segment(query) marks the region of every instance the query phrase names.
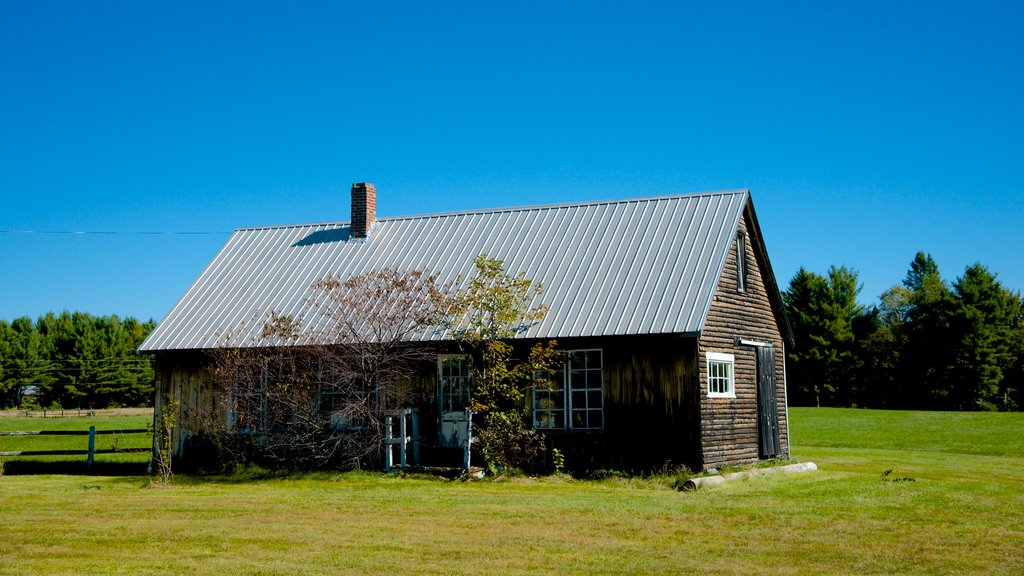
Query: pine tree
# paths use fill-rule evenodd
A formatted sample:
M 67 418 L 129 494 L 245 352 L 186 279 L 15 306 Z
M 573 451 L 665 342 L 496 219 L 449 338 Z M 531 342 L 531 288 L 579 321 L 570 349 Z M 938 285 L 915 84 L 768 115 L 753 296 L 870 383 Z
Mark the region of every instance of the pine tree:
M 856 272 L 842 266 L 829 269 L 827 278 L 802 268 L 794 276 L 783 298 L 796 340 L 796 346 L 788 354 L 794 404 L 827 405 L 849 405 L 853 400 L 856 374 L 855 339 L 855 327 L 864 321 L 866 309 L 855 300 L 861 289 Z
M 950 289 L 942 279 L 937 265 L 930 255 L 918 252 L 911 264 L 904 285 L 910 291 L 904 329 L 906 344 L 900 364 L 900 376 L 905 394 L 901 407 L 941 409 L 949 407 L 950 382 L 949 377 L 950 367 L 955 347 L 951 337 L 950 324 L 955 303 Z
M 993 274 L 980 264 L 970 265 L 953 285 L 956 303 L 951 318 L 951 336 L 955 345 L 955 354 L 951 368 L 948 393 L 949 407 L 960 410 L 993 409 L 998 407 L 1005 376 L 1015 363 L 1013 337 L 1020 313 L 1018 297 L 1004 289 Z

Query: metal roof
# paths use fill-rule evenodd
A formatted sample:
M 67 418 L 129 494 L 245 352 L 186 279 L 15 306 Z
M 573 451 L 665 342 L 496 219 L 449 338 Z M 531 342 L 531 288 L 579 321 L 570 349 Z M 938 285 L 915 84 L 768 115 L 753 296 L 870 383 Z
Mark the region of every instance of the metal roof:
M 551 309 L 545 318 L 520 336 L 528 338 L 562 338 L 606 335 L 691 334 L 702 330 L 729 248 L 749 197 L 747 189 L 719 192 L 382 218 L 373 223 L 368 239 L 350 239 L 348 222 L 237 229 L 218 254 L 140 347 L 142 351 L 205 349 L 226 345 L 242 346 L 254 341 L 270 311 L 301 317 L 312 283 L 330 274 L 345 277 L 381 269 L 426 270 L 444 281 L 472 273 L 474 257 L 484 253 L 504 261 L 506 270 L 543 283 L 544 291 L 534 304 L 544 303 Z M 315 319 L 303 318 L 304 323 L 315 324 Z

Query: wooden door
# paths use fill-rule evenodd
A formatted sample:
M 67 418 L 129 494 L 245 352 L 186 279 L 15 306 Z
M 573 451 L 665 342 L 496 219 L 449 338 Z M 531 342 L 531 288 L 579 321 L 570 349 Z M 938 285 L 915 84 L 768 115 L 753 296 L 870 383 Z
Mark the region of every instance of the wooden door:
M 758 383 L 757 390 L 758 412 L 759 442 L 759 453 L 762 458 L 769 458 L 780 454 L 780 442 L 779 421 L 777 404 L 775 358 L 773 346 L 760 346 L 755 349 L 757 353 L 757 373 Z

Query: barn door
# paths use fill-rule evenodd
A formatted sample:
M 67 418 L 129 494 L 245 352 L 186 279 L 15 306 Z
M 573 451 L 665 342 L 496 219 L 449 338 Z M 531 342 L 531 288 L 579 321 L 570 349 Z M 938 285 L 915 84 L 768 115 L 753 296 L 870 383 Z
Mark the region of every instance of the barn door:
M 760 346 L 755 348 L 757 355 L 757 367 L 758 389 L 757 397 L 758 405 L 759 451 L 761 458 L 767 458 L 780 454 L 780 437 L 776 389 L 776 377 L 774 348 L 770 346 Z
M 440 420 L 438 446 L 449 448 L 463 448 L 466 442 L 467 430 L 467 410 L 470 399 L 471 373 L 471 357 L 467 355 L 446 355 L 438 358 L 438 396 Z

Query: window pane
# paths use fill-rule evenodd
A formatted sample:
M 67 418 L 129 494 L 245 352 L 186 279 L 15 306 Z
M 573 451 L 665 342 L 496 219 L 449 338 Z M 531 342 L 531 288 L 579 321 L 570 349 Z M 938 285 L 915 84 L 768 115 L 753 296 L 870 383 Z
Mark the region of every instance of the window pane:
M 585 412 L 581 411 L 576 411 L 574 410 L 572 414 L 572 424 L 573 428 L 579 429 L 583 429 L 587 427 L 586 422 Z
M 586 388 L 586 372 L 582 370 L 572 370 L 570 374 L 570 384 L 572 389 L 579 389 Z
M 725 356 L 729 358 L 728 362 L 717 359 L 708 359 L 708 390 L 709 394 L 731 395 L 734 394 L 733 381 L 733 371 L 734 367 L 730 355 L 715 354 L 719 357 Z
M 593 429 L 603 427 L 603 389 L 602 350 L 575 350 L 564 353 L 564 363 L 560 370 L 561 378 L 556 382 L 557 390 L 550 390 L 544 384 L 536 386 L 533 393 L 534 404 L 533 406 L 535 426 L 556 429 Z M 550 375 L 549 379 L 556 379 L 556 375 Z
M 571 405 L 573 410 L 585 409 L 587 405 L 586 400 L 586 393 L 584 392 L 574 391 L 572 394 Z

